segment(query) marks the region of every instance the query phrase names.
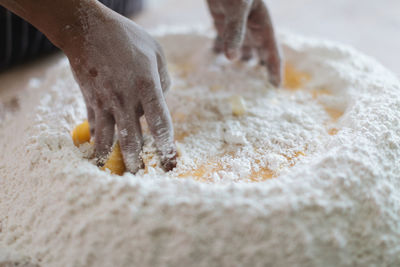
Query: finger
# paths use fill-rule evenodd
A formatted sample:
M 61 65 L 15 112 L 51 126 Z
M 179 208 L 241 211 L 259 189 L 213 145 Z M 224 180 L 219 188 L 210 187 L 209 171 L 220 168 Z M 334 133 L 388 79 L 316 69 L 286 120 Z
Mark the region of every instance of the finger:
M 166 60 L 162 52 L 162 51 L 158 54 L 157 55 L 157 63 L 160 79 L 162 90 L 165 94 L 170 88 L 171 84 L 171 80 L 167 69 Z
M 224 50 L 224 42 L 222 37 L 225 23 L 225 17 L 223 13 L 222 13 L 217 1 L 213 0 L 208 0 L 208 5 L 210 12 L 211 16 L 212 16 L 217 33 L 217 36 L 215 37 L 214 46 L 213 48 L 215 53 L 222 53 Z
M 223 52 L 224 50 L 224 42 L 222 37 L 219 34 L 215 37 L 214 44 L 213 48 L 214 52 L 218 54 Z
M 86 105 L 87 109 L 87 115 L 90 128 L 90 133 L 91 137 L 94 137 L 95 135 L 95 114 L 94 110 L 90 106 Z
M 155 77 L 155 82 L 148 84 L 152 87 L 142 89 L 147 93 L 143 94 L 142 104 L 146 119 L 151 133 L 154 139 L 161 161 L 161 165 L 165 171 L 171 171 L 176 165 L 176 148 L 174 142 L 174 135 L 171 117 L 166 104 L 164 96 L 162 93 L 159 82 L 157 82 L 157 77 Z
M 104 111 L 100 111 L 96 113 L 95 136 L 95 149 L 97 161 L 98 165 L 102 166 L 105 162 L 109 153 L 110 153 L 112 147 L 114 135 L 115 125 L 114 117 L 109 113 Z
M 215 38 L 214 42 L 214 46 L 213 48 L 215 53 L 222 53 L 224 50 L 224 40 L 222 36 L 223 36 L 224 32 L 224 26 L 225 16 L 222 14 L 215 14 L 214 17 L 214 24 L 216 28 L 217 32 L 217 36 Z
M 226 16 L 225 21 L 223 37 L 224 41 L 224 50 L 227 58 L 231 59 L 235 59 L 239 56 L 240 52 L 240 48 L 241 48 L 244 40 L 247 24 L 247 20 L 249 13 L 250 7 L 244 1 L 243 4 L 235 9 L 235 12 L 230 12 L 229 16 Z
M 90 128 L 90 136 L 93 137 L 95 136 L 95 113 L 93 108 L 91 107 L 89 102 L 89 98 L 86 94 L 82 93 L 86 107 L 87 112 L 87 116 Z
M 261 64 L 266 66 L 268 71 L 270 83 L 278 88 L 281 84 L 282 80 L 282 68 L 281 66 L 282 62 L 281 57 L 279 52 L 266 55 L 264 55 L 265 51 L 264 49 L 258 49 L 258 53 L 260 58 L 265 58 L 259 62 L 261 63 Z
M 134 113 L 130 115 L 128 113 L 124 113 L 120 112 L 116 117 L 117 130 L 117 134 L 119 142 L 125 165 L 128 171 L 134 174 L 140 169 L 144 167 L 144 165 L 140 154 L 143 145 L 143 141 L 139 114 Z
M 266 65 L 269 73 L 269 78 L 271 83 L 276 86 L 280 86 L 282 74 L 281 61 L 281 56 L 280 52 L 275 35 L 270 15 L 263 1 L 259 1 L 258 5 L 256 6 L 250 14 L 249 17 L 248 27 L 251 35 L 252 40 L 257 50 L 260 61 L 261 64 Z
M 249 34 L 246 34 L 245 40 L 242 47 L 242 53 L 241 58 L 243 61 L 247 61 L 251 59 L 253 55 L 253 49 L 250 38 Z

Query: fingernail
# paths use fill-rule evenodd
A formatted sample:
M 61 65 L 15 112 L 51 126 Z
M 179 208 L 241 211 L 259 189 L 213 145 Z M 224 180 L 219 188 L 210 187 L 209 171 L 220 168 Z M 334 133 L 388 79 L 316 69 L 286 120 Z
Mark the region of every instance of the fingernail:
M 177 153 L 175 148 L 174 148 L 170 151 L 171 152 L 165 155 L 166 154 L 164 154 L 161 159 L 161 165 L 163 169 L 163 170 L 167 172 L 172 170 L 176 167 L 177 163 Z
M 133 174 L 136 174 L 139 170 L 144 168 L 145 166 L 143 161 L 141 157 L 138 158 L 137 155 L 128 155 L 126 162 L 124 159 L 125 165 L 127 170 Z
M 164 171 L 168 172 L 172 170 L 176 167 L 177 163 L 176 156 L 175 157 L 171 159 L 172 158 L 162 160 L 161 164 Z
M 239 57 L 239 53 L 237 49 L 229 48 L 227 48 L 226 50 L 226 54 L 225 52 L 227 58 L 230 60 L 234 60 L 238 58 Z
M 280 87 L 281 81 L 280 77 L 276 75 L 270 75 L 269 80 L 271 84 L 277 87 Z

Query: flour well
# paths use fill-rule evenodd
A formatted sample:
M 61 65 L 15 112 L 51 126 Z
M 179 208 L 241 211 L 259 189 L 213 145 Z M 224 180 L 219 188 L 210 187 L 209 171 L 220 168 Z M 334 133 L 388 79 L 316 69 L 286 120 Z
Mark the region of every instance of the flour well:
M 0 132 L 2 153 L 0 159 L 0 258 L 22 259 L 45 266 L 357 266 L 400 266 L 400 163 L 400 81 L 375 61 L 349 48 L 334 43 L 284 34 L 280 36 L 287 64 L 286 90 L 268 87 L 266 70 L 255 63 L 228 62 L 224 57 L 211 54 L 212 35 L 199 31 L 178 30 L 158 37 L 166 53 L 174 85 L 166 98 L 173 118 L 179 152 L 178 167 L 165 175 L 158 166 L 151 137 L 146 133 L 143 157 L 147 168 L 134 175 L 114 176 L 97 168 L 90 158 L 92 151 L 90 144 L 77 149 L 69 136 L 72 128 L 86 118 L 84 103 L 65 58 L 53 67 L 43 81 L 34 80 L 23 94 L 17 95 L 19 108 L 1 117 Z M 235 113 L 232 98 L 244 102 L 243 112 Z

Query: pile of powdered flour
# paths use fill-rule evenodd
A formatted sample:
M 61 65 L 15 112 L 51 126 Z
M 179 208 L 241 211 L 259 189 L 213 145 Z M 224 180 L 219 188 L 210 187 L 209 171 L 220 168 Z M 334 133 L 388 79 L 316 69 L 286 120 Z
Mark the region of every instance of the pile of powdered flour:
M 167 98 L 173 119 L 180 154 L 177 169 L 166 174 L 160 170 L 150 136 L 146 134 L 143 155 L 147 167 L 136 175 L 115 176 L 100 170 L 91 161 L 88 147 L 76 148 L 71 139 L 70 130 L 86 118 L 84 103 L 65 58 L 50 69 L 46 79 L 32 81 L 23 94 L 17 96 L 20 108 L 2 117 L 0 127 L 0 260 L 22 260 L 45 266 L 344 266 L 400 266 L 400 81 L 375 61 L 349 48 L 329 42 L 282 34 L 281 39 L 287 64 L 287 74 L 304 78 L 295 89 L 277 89 L 267 85 L 266 70 L 255 63 L 230 62 L 211 53 L 212 35 L 200 31 L 178 30 L 157 35 L 166 52 L 174 85 Z M 243 114 L 235 116 L 233 99 L 239 99 L 245 108 Z

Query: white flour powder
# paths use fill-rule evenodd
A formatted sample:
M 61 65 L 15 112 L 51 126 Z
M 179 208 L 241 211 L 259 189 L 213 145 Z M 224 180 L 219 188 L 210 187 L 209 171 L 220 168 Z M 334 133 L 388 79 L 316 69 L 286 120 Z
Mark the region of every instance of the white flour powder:
M 180 153 L 178 168 L 165 175 L 157 166 L 151 139 L 147 134 L 143 156 L 148 166 L 137 175 L 114 176 L 100 170 L 88 158 L 91 149 L 74 147 L 70 134 L 71 129 L 86 118 L 83 100 L 65 59 L 50 69 L 46 79 L 39 82 L 35 80 L 18 97 L 20 109 L 5 108 L 10 113 L 1 117 L 0 132 L 0 260 L 27 260 L 42 266 L 321 266 L 400 266 L 400 81 L 375 61 L 353 50 L 334 43 L 303 38 L 285 34 L 281 36 L 286 59 L 296 71 L 310 74 L 299 90 L 275 89 L 266 85 L 266 70 L 253 63 L 231 63 L 210 53 L 212 37 L 203 33 L 178 31 L 159 37 L 169 60 L 174 85 L 167 98 L 174 122 Z M 232 116 L 232 99 L 239 99 L 246 107 L 242 116 Z

